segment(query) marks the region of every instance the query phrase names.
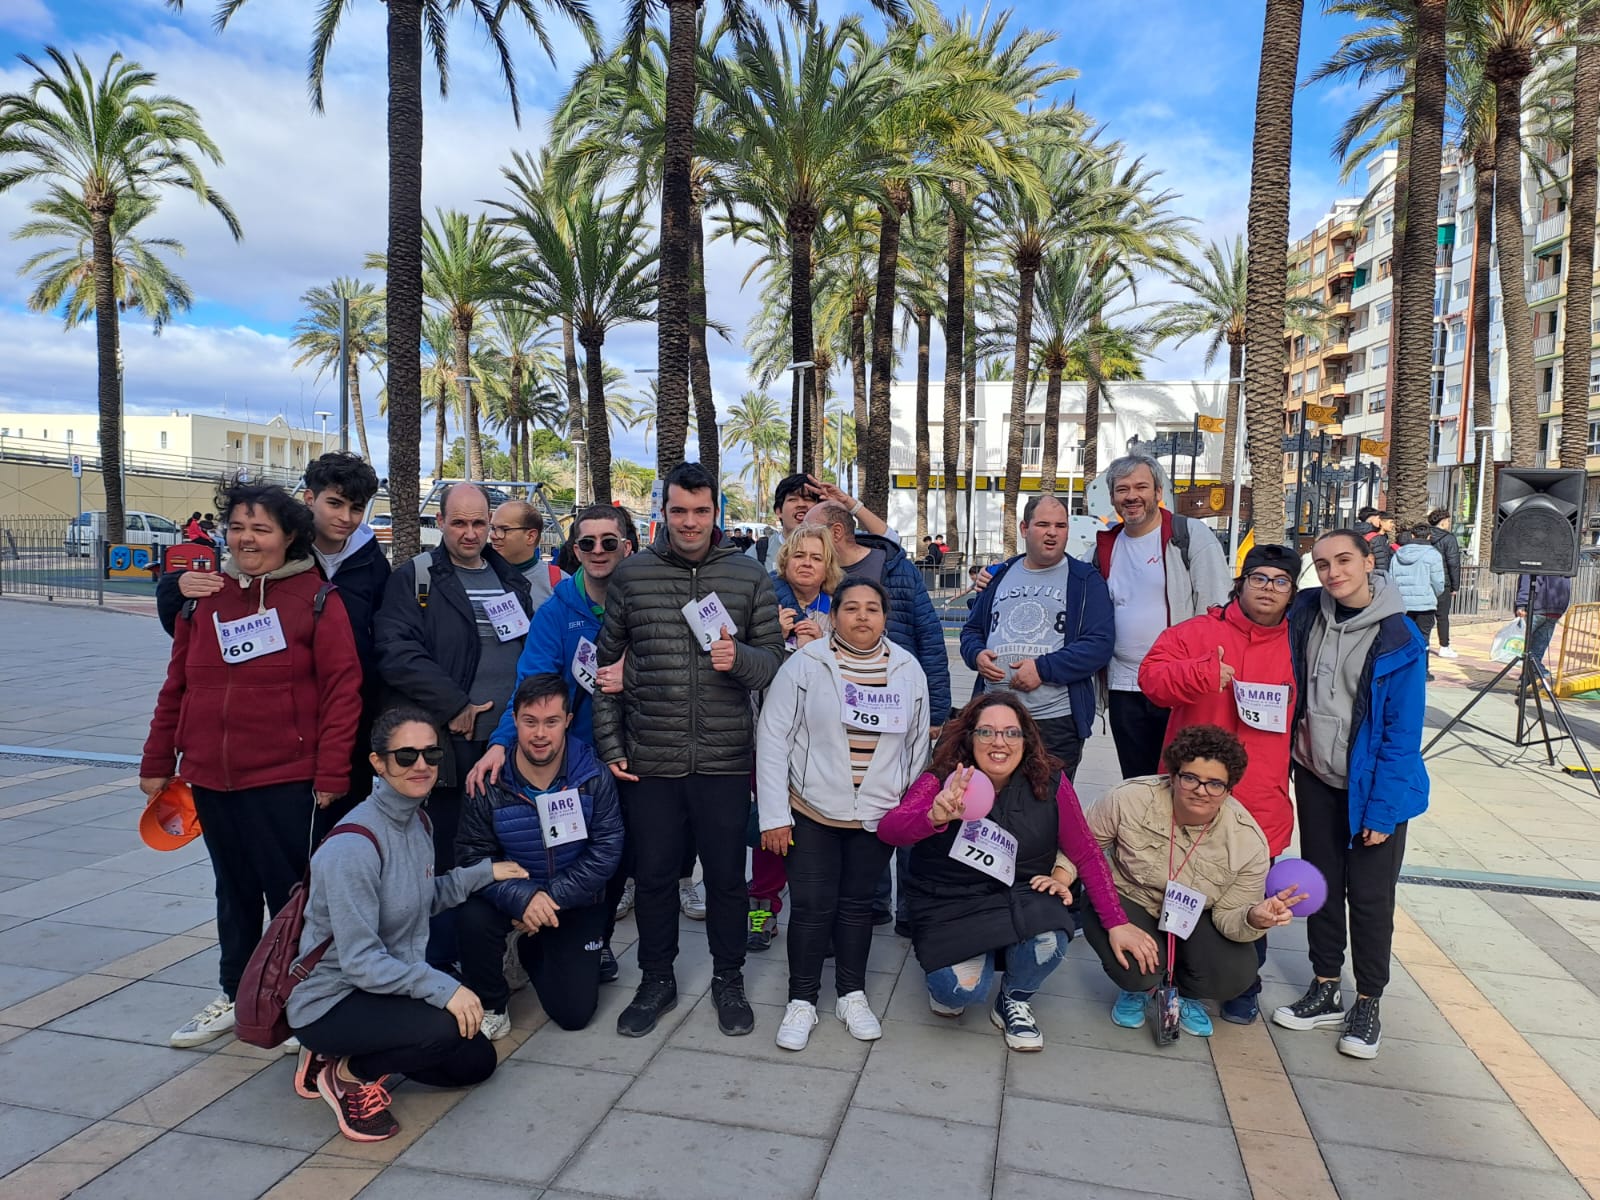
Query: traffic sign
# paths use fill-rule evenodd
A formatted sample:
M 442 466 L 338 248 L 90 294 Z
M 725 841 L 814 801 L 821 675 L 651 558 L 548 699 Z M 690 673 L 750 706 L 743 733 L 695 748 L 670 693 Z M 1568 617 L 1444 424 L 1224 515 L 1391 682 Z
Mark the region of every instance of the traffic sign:
M 71 456 L 71 475 L 76 478 L 81 478 L 83 473 L 82 462 L 82 456 L 76 454 Z

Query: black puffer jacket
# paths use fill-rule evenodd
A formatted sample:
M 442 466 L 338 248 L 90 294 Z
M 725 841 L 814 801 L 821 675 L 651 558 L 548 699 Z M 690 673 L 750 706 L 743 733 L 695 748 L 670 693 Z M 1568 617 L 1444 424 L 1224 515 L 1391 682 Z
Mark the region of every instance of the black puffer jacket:
M 594 695 L 594 738 L 600 759 L 609 764 L 626 758 L 629 772 L 638 776 L 747 775 L 753 766 L 753 694 L 767 687 L 783 662 L 783 642 L 772 581 L 761 565 L 720 538 L 700 564 L 681 558 L 669 546 L 664 528 L 650 548 L 619 563 L 608 587 L 605 614 L 597 645 L 599 663 L 608 666 L 627 652 L 622 693 Z M 737 626 L 738 652 L 729 672 L 714 670 L 708 653 L 700 649 L 682 607 L 715 591 Z
M 1461 581 L 1462 548 L 1460 540 L 1454 532 L 1434 526 L 1430 535 L 1430 540 L 1443 556 L 1446 579 L 1446 592 L 1460 591 Z

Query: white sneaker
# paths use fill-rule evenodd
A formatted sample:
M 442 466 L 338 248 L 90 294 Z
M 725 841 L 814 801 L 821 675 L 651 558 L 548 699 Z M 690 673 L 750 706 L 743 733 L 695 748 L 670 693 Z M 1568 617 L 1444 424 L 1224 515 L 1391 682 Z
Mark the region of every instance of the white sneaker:
M 1449 660 L 1453 660 L 1459 658 L 1459 653 L 1451 647 L 1442 647 L 1436 651 L 1438 657 Z
M 279 1045 L 279 1050 L 286 1055 L 294 1054 L 298 1055 L 301 1049 L 301 1045 L 296 1037 L 292 1036 Z
M 790 1000 L 776 1035 L 776 1045 L 795 1052 L 804 1049 L 808 1043 L 811 1032 L 818 1022 L 816 1006 L 802 1000 Z
M 485 1011 L 479 1031 L 490 1041 L 497 1041 L 503 1038 L 509 1033 L 511 1026 L 509 1015 L 505 1012 L 499 1012 Z
M 233 1030 L 235 1023 L 235 1004 L 224 994 L 220 994 L 172 1034 L 169 1040 L 170 1045 L 177 1048 L 191 1048 L 205 1044 Z
M 529 986 L 530 980 L 522 964 L 516 947 L 518 940 L 522 935 L 519 931 L 513 930 L 508 934 L 502 965 L 503 975 L 511 992 L 515 992 Z
M 853 1038 L 863 1041 L 874 1041 L 882 1037 L 882 1029 L 879 1021 L 872 1011 L 863 991 L 858 990 L 839 997 L 836 1003 L 836 1015 L 846 1026 Z
M 625 882 L 624 888 L 617 905 L 615 913 L 616 920 L 621 921 L 635 906 L 635 882 L 633 878 L 629 878 Z
M 706 919 L 707 912 L 705 903 L 691 877 L 680 878 L 679 888 L 680 907 L 683 915 L 693 920 L 702 921 Z

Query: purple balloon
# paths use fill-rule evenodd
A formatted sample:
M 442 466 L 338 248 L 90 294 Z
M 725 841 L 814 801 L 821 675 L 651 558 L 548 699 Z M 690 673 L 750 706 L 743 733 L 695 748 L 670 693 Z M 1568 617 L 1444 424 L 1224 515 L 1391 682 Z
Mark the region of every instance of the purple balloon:
M 1294 906 L 1292 911 L 1297 916 L 1308 916 L 1318 911 L 1327 900 L 1328 890 L 1326 879 L 1318 868 L 1304 859 L 1294 858 L 1283 858 L 1271 867 L 1266 877 L 1265 894 L 1271 896 L 1287 888 L 1293 887 L 1298 892 L 1306 894 L 1307 898 Z

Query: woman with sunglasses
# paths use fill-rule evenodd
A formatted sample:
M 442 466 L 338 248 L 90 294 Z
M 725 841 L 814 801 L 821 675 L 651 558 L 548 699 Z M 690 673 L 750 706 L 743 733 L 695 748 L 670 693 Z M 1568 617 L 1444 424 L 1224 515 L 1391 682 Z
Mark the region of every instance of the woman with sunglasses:
M 1231 793 L 1246 773 L 1247 753 L 1234 735 L 1213 725 L 1194 725 L 1171 738 L 1162 753 L 1167 774 L 1134 778 L 1112 788 L 1088 812 L 1088 825 L 1108 859 L 1123 910 L 1144 936 L 1145 945 L 1129 962 L 1095 912 L 1083 912 L 1084 935 L 1120 992 L 1110 1016 L 1114 1024 L 1131 1029 L 1145 1025 L 1147 995 L 1170 979 L 1181 997 L 1180 1024 L 1185 1033 L 1208 1038 L 1214 1030 L 1204 1000 L 1224 1001 L 1242 993 L 1258 969 L 1253 943 L 1268 929 L 1290 922 L 1298 894 L 1292 889 L 1264 898 L 1269 859 L 1265 837 L 1253 818 Z
M 1232 793 L 1260 826 L 1273 859 L 1285 851 L 1293 835 L 1294 815 L 1288 789 L 1290 755 L 1289 726 L 1296 696 L 1286 617 L 1297 590 L 1300 556 L 1287 546 L 1262 544 L 1250 549 L 1227 604 L 1168 628 L 1157 639 L 1139 668 L 1138 683 L 1151 702 L 1171 710 L 1166 737 L 1168 744 L 1185 728 L 1201 724 L 1219 727 L 1236 736 L 1248 755 L 1248 766 Z M 1258 1017 L 1259 974 L 1245 991 L 1221 1004 L 1221 1016 L 1234 1023 L 1249 1024 Z M 1258 963 L 1265 964 L 1266 938 L 1255 941 Z
M 844 573 L 827 532 L 817 527 L 800 526 L 786 538 L 778 553 L 774 575 L 774 584 L 778 599 L 780 624 L 789 650 L 794 651 L 814 641 L 825 638 L 830 630 L 830 597 L 843 579 Z
M 1000 982 L 988 1016 L 1013 1050 L 1038 1051 L 1045 1044 L 1029 1003 L 1035 991 L 1064 958 L 1073 930 L 1071 883 L 1080 874 L 1098 920 L 1122 953 L 1154 953 L 1149 936 L 1130 924 L 1118 901 L 1107 865 L 1089 830 L 1072 784 L 1045 749 L 1036 723 L 1015 693 L 1000 688 L 979 694 L 943 730 L 930 771 L 918 777 L 898 806 L 882 818 L 877 835 L 892 846 L 912 846 L 908 891 L 914 951 L 925 974 L 933 1013 L 957 1019 L 969 1004 L 984 1002 L 998 975 Z M 979 772 L 992 787 L 995 801 L 987 813 L 966 821 L 966 789 Z
M 436 876 L 432 830 L 420 810 L 436 783 L 444 750 L 430 717 L 418 708 L 400 707 L 383 712 L 373 726 L 371 759 L 376 777 L 370 798 L 354 808 L 314 854 L 300 950 L 305 955 L 328 941 L 324 956 L 289 996 L 286 1015 L 302 1046 L 294 1080 L 297 1093 L 306 1098 L 321 1096 L 332 1109 L 342 1134 L 353 1141 L 382 1141 L 399 1132 L 384 1084 L 395 1074 L 435 1087 L 468 1087 L 489 1078 L 497 1063 L 494 1049 L 480 1031 L 484 1013 L 478 995 L 425 961 L 430 916 L 461 904 L 472 893 L 498 880 L 526 878 L 527 872 L 516 863 L 483 861 Z

